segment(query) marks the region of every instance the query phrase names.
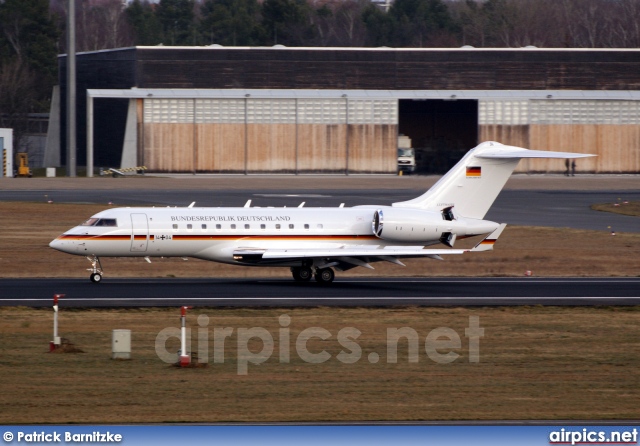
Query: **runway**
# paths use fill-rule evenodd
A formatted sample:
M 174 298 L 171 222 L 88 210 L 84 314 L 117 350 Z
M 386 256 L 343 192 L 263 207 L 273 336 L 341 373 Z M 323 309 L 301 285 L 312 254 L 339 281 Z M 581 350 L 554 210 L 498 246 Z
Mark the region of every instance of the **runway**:
M 53 294 L 65 294 L 60 305 L 67 307 L 160 307 L 189 305 L 203 307 L 298 307 L 331 306 L 338 307 L 437 306 L 559 305 L 564 306 L 615 305 L 640 305 L 640 278 L 576 278 L 572 279 L 524 278 L 341 278 L 330 285 L 320 285 L 314 282 L 299 283 L 286 279 L 106 279 L 96 286 L 85 279 L 0 279 L 0 306 L 17 306 L 44 307 L 51 306 Z

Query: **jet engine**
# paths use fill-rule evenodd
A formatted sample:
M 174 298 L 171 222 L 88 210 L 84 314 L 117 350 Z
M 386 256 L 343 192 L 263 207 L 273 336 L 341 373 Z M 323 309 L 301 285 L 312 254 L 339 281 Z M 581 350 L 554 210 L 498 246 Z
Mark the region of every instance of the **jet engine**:
M 470 219 L 455 216 L 451 208 L 444 208 L 441 212 L 417 209 L 387 207 L 378 209 L 374 213 L 372 223 L 372 231 L 376 237 L 388 241 L 402 243 L 413 243 L 424 244 L 439 241 L 448 246 L 453 246 L 456 238 L 472 236 L 489 233 L 496 229 L 499 225 L 494 222 L 484 220 Z
M 410 242 L 420 243 L 438 240 L 442 234 L 444 228 L 443 223 L 449 223 L 442 220 L 441 214 L 437 212 L 402 208 L 386 208 L 376 210 L 373 217 L 372 226 L 373 233 L 379 238 L 388 241 L 405 243 Z

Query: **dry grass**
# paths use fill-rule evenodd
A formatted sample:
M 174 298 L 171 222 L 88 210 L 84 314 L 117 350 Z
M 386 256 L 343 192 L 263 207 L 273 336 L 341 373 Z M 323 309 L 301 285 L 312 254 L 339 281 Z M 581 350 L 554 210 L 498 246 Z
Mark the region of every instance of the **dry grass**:
M 591 209 L 598 211 L 609 212 L 625 215 L 634 216 L 640 216 L 640 202 L 635 202 L 623 201 L 621 200 L 617 203 L 613 203 L 595 204 L 591 206 Z
M 159 360 L 154 351 L 155 336 L 162 328 L 180 326 L 177 309 L 103 310 L 61 310 L 60 333 L 87 353 L 54 355 L 47 353 L 52 317 L 51 310 L 0 307 L 0 371 L 2 378 L 0 406 L 12 409 L 0 411 L 0 423 L 143 423 L 239 421 L 451 420 L 604 419 L 640 419 L 640 326 L 638 322 L 640 308 L 572 308 L 514 307 L 510 308 L 264 309 L 200 309 L 189 314 L 196 350 L 196 316 L 202 313 L 209 316 L 209 356 L 213 357 L 213 327 L 234 327 L 234 333 L 225 343 L 225 364 L 209 364 L 208 368 L 178 369 Z M 275 337 L 275 353 L 262 365 L 250 365 L 247 376 L 237 375 L 237 329 L 263 326 Z M 427 334 L 436 327 L 452 327 L 463 339 L 459 358 L 450 364 L 437 364 L 428 358 L 423 347 Z M 386 328 L 414 327 L 420 338 L 419 363 L 408 363 L 406 341 L 399 344 L 398 364 L 386 363 Z M 309 349 L 314 352 L 326 350 L 332 358 L 321 365 L 301 362 L 294 343 L 300 330 L 314 326 L 327 328 L 333 336 L 326 341 L 310 340 Z M 335 357 L 344 348 L 336 341 L 336 334 L 343 327 L 355 327 L 363 332 L 357 341 L 362 349 L 361 359 L 353 364 L 342 364 Z M 129 328 L 133 332 L 132 361 L 111 361 L 111 329 Z M 471 315 L 477 316 L 485 333 L 480 342 L 480 363 L 470 363 L 464 331 Z M 290 363 L 280 363 L 277 355 L 280 350 L 278 317 L 283 314 L 291 316 Z M 380 362 L 371 365 L 367 359 L 370 352 L 380 353 Z M 254 353 L 262 349 L 260 340 L 250 345 Z M 179 343 L 168 343 L 168 350 L 175 352 Z
M 604 231 L 596 231 L 508 226 L 492 252 L 445 257 L 445 261 L 414 259 L 406 261 L 407 268 L 385 263 L 375 263 L 375 271 L 358 268 L 338 276 L 520 276 L 530 269 L 535 276 L 638 276 L 640 269 L 640 233 L 619 233 L 614 237 Z M 84 257 L 67 255 L 50 249 L 47 244 L 58 235 L 97 212 L 105 209 L 103 205 L 25 203 L 4 202 L 0 204 L 0 277 L 86 277 L 89 263 Z M 150 265 L 142 259 L 122 258 L 114 259 L 102 259 L 106 278 L 113 277 L 290 277 L 288 268 L 246 268 L 203 261 L 174 259 L 153 259 Z M 465 240 L 456 244 L 456 247 L 474 246 L 475 240 Z

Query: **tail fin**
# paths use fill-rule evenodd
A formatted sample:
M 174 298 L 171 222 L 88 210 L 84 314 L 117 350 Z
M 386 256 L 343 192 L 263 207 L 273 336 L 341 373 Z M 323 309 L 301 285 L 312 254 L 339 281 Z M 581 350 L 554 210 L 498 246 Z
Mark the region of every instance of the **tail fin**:
M 521 158 L 565 158 L 570 159 L 594 156 L 585 154 L 529 150 L 519 147 L 503 145 L 497 142 L 484 142 L 468 152 L 454 167 L 423 195 L 409 201 L 393 203 L 393 207 L 406 207 L 430 210 L 440 210 L 444 208 L 454 206 L 456 214 L 469 218 L 480 219 L 484 217 L 516 167 Z

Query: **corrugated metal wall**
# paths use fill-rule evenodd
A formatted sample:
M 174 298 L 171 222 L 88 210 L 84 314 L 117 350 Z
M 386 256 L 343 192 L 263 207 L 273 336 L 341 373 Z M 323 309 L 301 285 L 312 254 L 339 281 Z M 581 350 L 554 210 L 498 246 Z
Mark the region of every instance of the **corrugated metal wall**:
M 174 48 L 166 47 L 138 47 L 130 51 L 116 50 L 78 55 L 78 64 L 93 64 L 87 69 L 97 71 L 108 65 L 106 59 L 113 58 L 119 53 L 126 53 L 127 59 L 120 64 L 135 64 L 136 82 L 131 84 L 140 88 L 289 89 L 391 90 L 551 90 L 558 89 L 581 90 L 638 90 L 640 86 L 640 58 L 637 49 L 594 48 L 590 49 L 544 49 L 405 48 L 264 48 L 184 47 Z M 60 59 L 62 66 L 66 60 L 63 55 Z M 100 70 L 100 78 L 105 77 Z
M 598 157 L 576 161 L 578 171 L 602 173 L 640 173 L 640 101 L 572 100 L 534 100 L 502 101 L 482 100 L 479 104 L 479 133 L 481 141 L 492 140 L 511 145 L 537 150 L 551 150 L 597 154 Z M 566 168 L 564 160 L 539 160 L 522 160 L 516 171 L 521 172 L 563 172 Z
M 142 134 L 139 138 L 140 163 L 155 172 L 225 172 L 256 173 L 263 172 L 312 173 L 316 172 L 395 173 L 397 163 L 397 131 L 398 109 L 396 100 L 355 100 L 327 98 L 312 99 L 143 99 L 143 113 L 139 117 Z

